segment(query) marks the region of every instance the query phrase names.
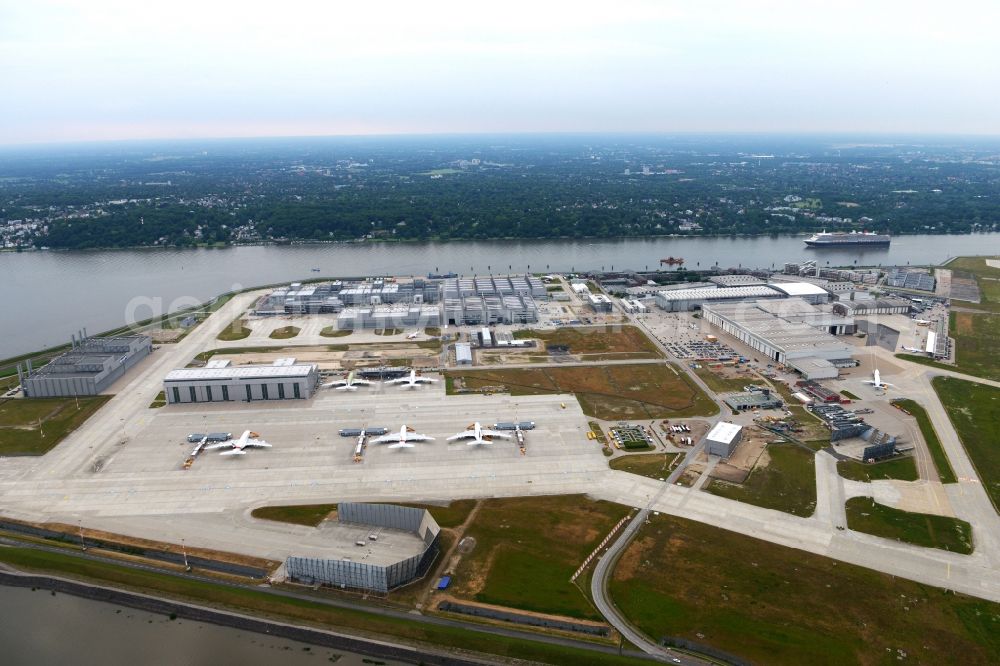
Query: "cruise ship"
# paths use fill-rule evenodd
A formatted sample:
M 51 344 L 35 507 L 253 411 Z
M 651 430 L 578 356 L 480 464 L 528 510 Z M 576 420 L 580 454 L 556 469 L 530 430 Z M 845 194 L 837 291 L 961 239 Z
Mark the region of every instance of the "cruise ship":
M 891 237 L 885 234 L 879 234 L 872 232 L 828 232 L 824 231 L 810 237 L 804 241 L 807 246 L 814 247 L 853 246 L 873 246 L 890 245 Z

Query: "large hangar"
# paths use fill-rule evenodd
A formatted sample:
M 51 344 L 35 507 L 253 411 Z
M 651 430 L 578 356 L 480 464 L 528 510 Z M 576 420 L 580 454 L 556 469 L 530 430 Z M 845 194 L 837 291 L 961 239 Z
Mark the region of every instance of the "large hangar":
M 323 558 L 289 556 L 286 561 L 286 574 L 293 581 L 311 585 L 318 584 L 385 594 L 424 575 L 437 554 L 440 528 L 429 512 L 423 509 L 386 504 L 342 503 L 338 505 L 337 524 L 331 530 L 330 556 Z
M 72 349 L 55 358 L 42 368 L 33 369 L 29 359 L 25 373 L 18 364 L 20 382 L 27 397 L 45 397 L 97 395 L 106 390 L 129 369 L 152 352 L 151 339 L 146 335 L 124 336 L 105 338 L 90 338 L 83 332 L 78 340 L 74 335 L 72 342 Z
M 293 358 L 276 360 L 272 366 L 231 366 L 228 361 L 214 361 L 204 368 L 184 368 L 171 371 L 164 379 L 164 393 L 168 404 L 183 403 L 273 400 L 286 399 L 305 399 L 311 397 L 315 391 L 319 380 L 318 369 L 315 364 L 296 364 Z

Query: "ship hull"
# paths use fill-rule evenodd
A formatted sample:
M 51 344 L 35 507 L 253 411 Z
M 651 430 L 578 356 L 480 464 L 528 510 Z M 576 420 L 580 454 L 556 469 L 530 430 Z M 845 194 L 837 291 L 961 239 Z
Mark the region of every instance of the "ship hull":
M 841 240 L 821 241 L 805 240 L 804 243 L 810 247 L 834 247 L 857 246 L 889 246 L 891 241 L 888 239 L 883 240 Z

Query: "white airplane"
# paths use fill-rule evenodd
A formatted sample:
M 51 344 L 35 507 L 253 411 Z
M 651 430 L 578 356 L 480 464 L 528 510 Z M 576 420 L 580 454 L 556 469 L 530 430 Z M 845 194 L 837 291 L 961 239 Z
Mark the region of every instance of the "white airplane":
M 902 346 L 902 350 L 913 353 L 922 353 L 925 351 L 924 350 L 917 348 L 912 347 Z
M 355 372 L 351 371 L 345 380 L 338 380 L 322 384 L 320 388 L 329 388 L 333 387 L 337 390 L 348 390 L 352 391 L 356 390 L 358 386 L 366 386 L 374 384 L 371 381 L 355 378 Z
M 880 373 L 878 369 L 875 369 L 873 373 L 873 379 L 869 380 L 864 380 L 864 383 L 871 384 L 874 388 L 879 389 L 879 388 L 884 389 L 894 386 L 892 385 L 881 381 Z
M 414 339 L 419 335 L 419 331 L 414 331 L 413 333 L 406 335 L 406 339 L 410 340 Z
M 226 448 L 230 449 L 219 454 L 225 456 L 236 455 L 246 455 L 246 448 L 270 448 L 273 446 L 260 438 L 256 433 L 246 430 L 242 434 L 237 440 L 233 440 L 211 444 L 203 447 L 203 450 L 212 450 Z
M 915 322 L 919 325 L 922 326 L 926 326 L 930 324 L 931 322 L 930 320 L 916 319 L 915 318 Z
M 494 437 L 498 437 L 506 439 L 511 439 L 511 435 L 506 433 L 494 430 L 484 429 L 479 422 L 469 425 L 466 430 L 447 438 L 447 441 L 456 441 L 454 440 L 473 438 L 466 444 L 471 445 L 480 445 L 490 443 Z
M 412 448 L 415 446 L 412 442 L 431 441 L 435 438 L 420 434 L 416 434 L 413 428 L 403 425 L 398 433 L 390 433 L 370 440 L 369 444 L 378 444 L 395 442 L 386 447 L 390 449 L 405 448 Z
M 409 376 L 385 381 L 386 384 L 395 384 L 402 385 L 408 388 L 416 388 L 422 383 L 434 383 L 438 380 L 427 377 L 417 376 L 415 370 L 411 370 Z

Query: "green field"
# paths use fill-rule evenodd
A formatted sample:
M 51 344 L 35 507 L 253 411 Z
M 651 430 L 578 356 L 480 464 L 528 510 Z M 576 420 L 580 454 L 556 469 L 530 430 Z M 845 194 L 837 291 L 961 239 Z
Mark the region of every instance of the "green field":
M 336 503 L 324 504 L 262 507 L 253 510 L 251 515 L 255 518 L 311 526 L 317 526 L 338 508 Z M 446 506 L 423 504 L 401 503 L 393 502 L 397 505 L 428 509 L 441 528 L 453 528 L 462 524 L 467 518 L 475 504 L 476 500 L 460 500 L 452 502 Z
M 849 529 L 925 547 L 934 548 L 965 554 L 971 553 L 973 549 L 971 527 L 968 522 L 956 518 L 903 511 L 874 502 L 870 497 L 853 497 L 846 502 L 846 512 Z
M 505 386 L 512 395 L 528 395 L 562 393 L 574 393 L 586 415 L 605 420 L 634 420 L 709 415 L 718 411 L 714 403 L 682 373 L 670 365 L 652 364 L 629 364 L 627 365 L 533 368 L 527 369 L 464 370 L 447 373 L 453 391 L 456 379 L 461 378 L 466 388 L 475 389 L 486 387 Z
M 619 560 L 609 587 L 614 602 L 636 626 L 655 639 L 666 636 L 679 637 L 721 649 L 757 664 L 786 665 L 922 663 L 927 664 L 994 664 L 1000 662 L 1000 605 L 972 598 L 665 514 L 651 517 Z M 906 651 L 905 660 L 896 650 Z
M 152 408 L 159 408 L 164 406 L 167 404 L 166 399 L 165 391 L 160 391 L 155 397 L 151 403 L 149 407 Z
M 514 339 L 539 339 L 547 346 L 559 345 L 567 347 L 570 354 L 581 355 L 584 360 L 603 360 L 661 358 L 662 354 L 650 339 L 640 330 L 632 325 L 623 326 L 562 327 L 552 331 L 520 330 L 514 332 Z
M 745 386 L 752 385 L 765 386 L 764 381 L 758 378 L 734 378 L 724 377 L 703 365 L 694 372 L 713 392 L 720 393 L 743 392 Z
M 841 390 L 842 395 L 850 400 L 857 401 L 862 399 L 848 390 Z
M 897 399 L 892 402 L 911 414 L 917 422 L 929 450 L 940 481 L 945 484 L 958 482 L 955 474 L 925 409 L 918 403 L 910 399 Z
M 278 339 L 280 340 L 293 338 L 297 336 L 301 329 L 294 326 L 285 326 L 274 330 L 270 333 L 269 337 L 273 339 Z
M 322 628 L 375 637 L 397 637 L 408 641 L 488 653 L 506 661 L 523 660 L 571 666 L 584 663 L 589 664 L 623 666 L 634 663 L 631 659 L 576 648 L 492 635 L 465 629 L 439 626 L 402 618 L 386 617 L 361 610 L 348 610 L 309 600 L 277 596 L 264 590 L 232 587 L 221 583 L 211 583 L 172 574 L 138 570 L 115 564 L 85 560 L 66 554 L 42 552 L 24 548 L 1 548 L 0 560 L 23 570 L 38 571 L 140 591 L 166 597 Z
M 77 398 L 20 398 L 0 402 L 0 456 L 17 456 L 22 455 L 35 456 L 42 455 L 54 447 L 108 401 L 113 396 L 89 396 Z
M 684 455 L 683 453 L 655 453 L 651 454 L 627 455 L 610 460 L 609 465 L 611 469 L 627 472 L 655 479 L 665 479 L 669 474 L 676 460 Z
M 606 502 L 594 502 L 581 495 L 552 497 L 497 499 L 485 501 L 480 507 L 473 521 L 465 530 L 465 537 L 475 539 L 475 548 L 463 557 L 454 572 L 451 593 L 456 597 L 525 610 L 596 620 L 602 619 L 583 590 L 568 582 L 572 574 L 615 524 L 630 511 L 628 507 Z
M 241 340 L 247 338 L 253 331 L 246 326 L 247 322 L 245 318 L 239 317 L 217 335 L 217 339 L 223 341 L 232 341 Z
M 1000 345 L 1000 314 L 976 314 L 968 312 L 952 312 L 950 316 L 950 332 L 955 341 L 956 369 L 965 373 L 994 380 L 1000 380 L 1000 354 L 996 353 Z
M 864 482 L 886 479 L 895 479 L 907 481 L 914 481 L 919 478 L 914 459 L 910 456 L 902 456 L 872 464 L 868 464 L 852 460 L 841 460 L 836 464 L 840 476 L 847 479 Z
M 742 485 L 718 480 L 710 481 L 704 489 L 713 494 L 766 508 L 778 510 L 799 516 L 808 517 L 814 512 L 816 504 L 816 493 L 814 455 L 800 447 L 792 444 L 771 444 L 766 448 L 770 461 L 763 469 L 759 463 Z
M 952 423 L 994 506 L 1000 512 L 1000 389 L 963 380 L 945 377 L 937 377 L 932 380 L 933 387 L 946 410 Z
M 329 326 L 322 329 L 320 333 L 321 336 L 334 338 L 341 337 L 345 337 L 350 335 L 354 332 L 349 329 L 338 329 L 334 326 Z

